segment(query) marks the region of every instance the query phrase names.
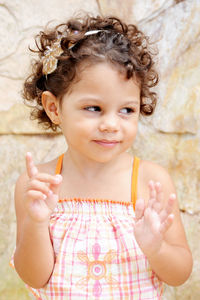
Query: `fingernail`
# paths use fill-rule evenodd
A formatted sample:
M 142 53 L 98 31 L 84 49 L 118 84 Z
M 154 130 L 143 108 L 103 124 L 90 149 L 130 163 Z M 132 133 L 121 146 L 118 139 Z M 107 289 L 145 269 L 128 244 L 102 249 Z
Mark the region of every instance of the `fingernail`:
M 47 196 L 43 194 L 43 198 L 44 200 L 48 197 Z
M 53 194 L 52 190 L 49 190 L 48 194 L 51 195 Z
M 62 176 L 59 174 L 57 174 L 55 180 L 58 184 L 62 179 Z
M 58 174 L 56 174 L 57 179 L 58 178 L 62 178 L 62 175 Z

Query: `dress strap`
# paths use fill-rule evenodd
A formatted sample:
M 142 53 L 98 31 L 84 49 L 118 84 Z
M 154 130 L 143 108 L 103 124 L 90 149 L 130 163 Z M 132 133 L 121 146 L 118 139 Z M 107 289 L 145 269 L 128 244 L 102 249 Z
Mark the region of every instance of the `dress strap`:
M 64 154 L 63 154 L 59 156 L 56 167 L 55 173 L 56 175 L 61 173 L 62 167 L 62 165 Z
M 134 157 L 133 168 L 132 172 L 131 189 L 131 202 L 132 200 L 134 210 L 135 210 L 135 206 L 137 198 L 137 193 L 138 177 L 138 172 L 140 159 L 138 157 Z

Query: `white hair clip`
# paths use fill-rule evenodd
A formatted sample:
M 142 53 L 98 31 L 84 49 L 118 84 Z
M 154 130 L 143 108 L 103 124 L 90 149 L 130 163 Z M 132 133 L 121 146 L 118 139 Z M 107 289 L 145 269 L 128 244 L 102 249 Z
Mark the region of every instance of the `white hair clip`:
M 104 32 L 107 30 L 103 30 L 99 29 L 101 30 L 92 30 L 85 32 L 84 36 L 88 36 L 96 34 L 99 32 L 105 31 Z M 77 42 L 73 43 L 72 43 L 68 49 L 70 50 L 71 49 L 75 46 Z
M 95 34 L 99 32 L 106 31 L 104 30 L 100 29 L 102 30 L 92 30 L 85 33 L 84 36 L 87 36 Z

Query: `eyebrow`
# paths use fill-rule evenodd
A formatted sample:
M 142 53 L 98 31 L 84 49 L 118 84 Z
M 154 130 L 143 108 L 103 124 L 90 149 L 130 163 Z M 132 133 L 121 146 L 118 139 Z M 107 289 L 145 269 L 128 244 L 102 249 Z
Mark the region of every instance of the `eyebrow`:
M 79 104 L 80 103 L 84 102 L 82 103 L 89 101 L 98 102 L 96 103 L 101 102 L 101 99 L 90 97 L 92 98 L 88 97 L 85 97 L 78 100 Z M 133 100 L 135 99 L 128 101 L 127 102 L 123 102 L 122 105 L 138 105 L 141 103 L 137 100 Z
M 133 101 L 124 102 L 123 105 L 131 105 L 129 104 L 139 105 L 140 102 L 136 100 L 131 100 Z

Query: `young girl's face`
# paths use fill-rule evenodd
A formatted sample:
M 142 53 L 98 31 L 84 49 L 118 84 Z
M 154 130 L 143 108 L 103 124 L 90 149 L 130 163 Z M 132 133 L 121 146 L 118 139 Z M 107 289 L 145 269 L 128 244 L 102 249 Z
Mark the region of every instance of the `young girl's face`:
M 124 152 L 131 146 L 136 136 L 140 107 L 140 89 L 138 83 L 133 79 L 125 80 L 125 75 L 121 73 L 117 69 L 107 63 L 98 63 L 98 64 L 87 67 L 80 72 L 78 81 L 74 83 L 69 93 L 64 96 L 58 110 L 60 126 L 67 141 L 69 149 L 76 154 L 97 162 L 108 162 Z

